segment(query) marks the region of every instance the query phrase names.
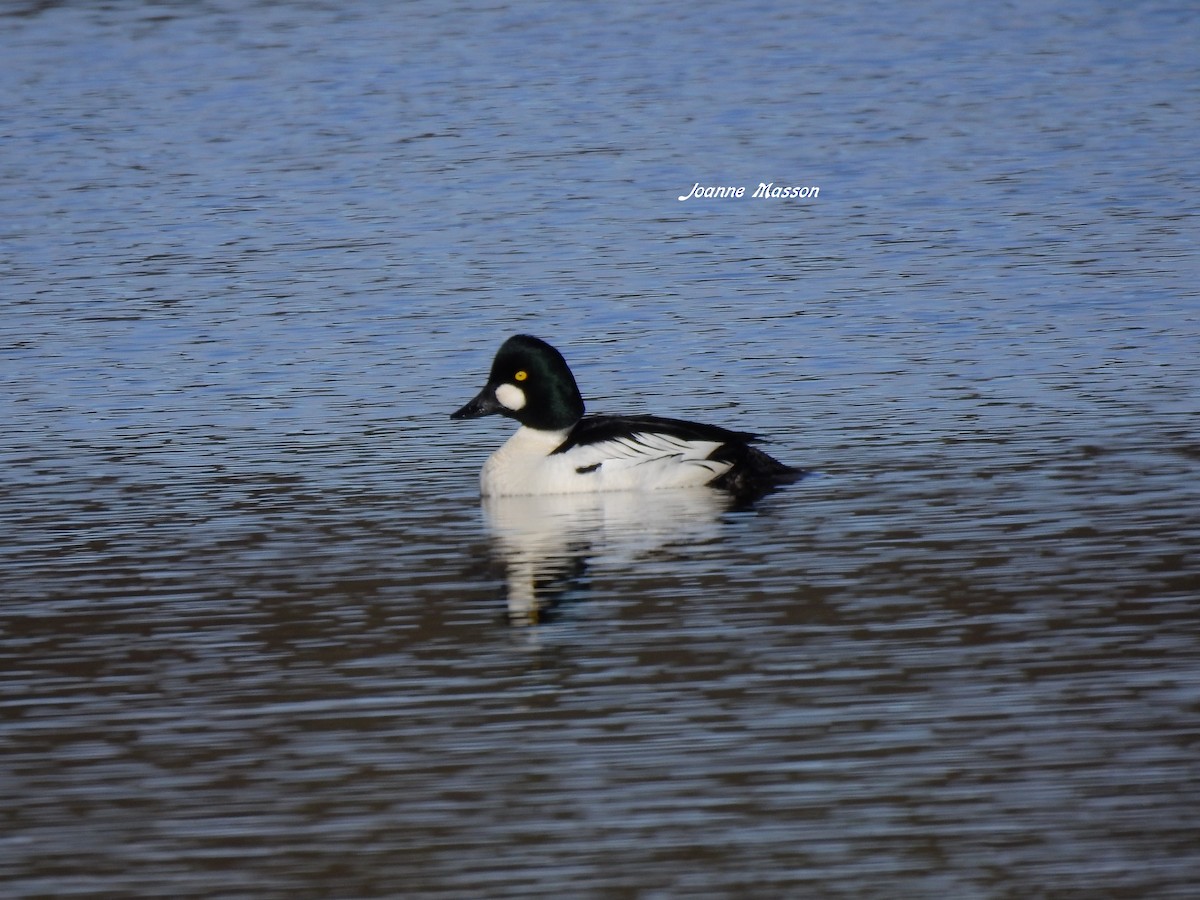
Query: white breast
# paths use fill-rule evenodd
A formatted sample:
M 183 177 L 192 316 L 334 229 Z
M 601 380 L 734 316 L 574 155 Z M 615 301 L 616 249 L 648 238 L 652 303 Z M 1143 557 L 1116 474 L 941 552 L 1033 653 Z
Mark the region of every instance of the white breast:
M 721 443 L 710 441 L 690 441 L 664 434 L 643 434 L 575 447 L 564 453 L 552 453 L 566 439 L 567 431 L 549 432 L 522 427 L 485 462 L 481 477 L 481 491 L 484 496 L 505 496 L 692 487 L 706 484 L 730 468 L 730 463 L 714 461 L 707 458 Z

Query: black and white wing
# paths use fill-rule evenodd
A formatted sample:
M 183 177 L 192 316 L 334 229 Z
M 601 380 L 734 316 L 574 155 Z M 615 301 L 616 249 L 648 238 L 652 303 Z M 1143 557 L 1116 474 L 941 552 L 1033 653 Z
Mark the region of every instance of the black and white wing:
M 756 492 L 761 488 L 797 480 L 803 473 L 774 459 L 751 445 L 756 435 L 688 421 L 652 416 L 588 416 L 581 420 L 554 453 L 569 456 L 576 472 L 620 482 L 623 487 L 707 484 L 737 493 Z

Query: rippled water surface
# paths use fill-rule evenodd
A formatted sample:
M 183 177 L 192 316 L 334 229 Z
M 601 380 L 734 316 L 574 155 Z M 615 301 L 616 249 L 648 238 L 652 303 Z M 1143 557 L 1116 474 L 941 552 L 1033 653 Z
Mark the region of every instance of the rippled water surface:
M 1197 15 L 1185 5 L 1021 2 L 1003 7 L 610 4 L 0 3 L 0 406 L 0 876 L 5 896 L 502 897 L 1188 897 L 1200 879 L 1200 498 Z M 479 389 L 500 340 L 519 330 L 541 335 L 565 351 L 594 410 L 666 413 L 766 434 L 772 454 L 817 474 L 748 506 L 710 492 L 480 502 L 477 471 L 511 425 L 447 417 Z M 696 185 L 759 185 L 817 186 L 807 199 L 676 199 Z

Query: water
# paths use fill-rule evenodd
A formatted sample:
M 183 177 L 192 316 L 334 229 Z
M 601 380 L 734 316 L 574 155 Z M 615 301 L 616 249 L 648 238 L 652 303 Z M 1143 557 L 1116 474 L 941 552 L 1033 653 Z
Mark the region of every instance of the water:
M 0 380 L 4 380 L 0 496 L 0 874 L 7 896 L 1184 897 L 1200 876 L 1200 694 L 1197 211 L 1197 16 L 1158 3 L 824 8 L 768 3 L 691 13 L 671 5 L 221 4 L 7 4 L 1 5 Z M 480 386 L 496 346 L 513 331 L 536 332 L 565 351 L 594 410 L 660 412 L 765 433 L 774 456 L 821 473 L 745 509 L 706 493 L 656 498 L 649 510 L 614 497 L 480 504 L 477 471 L 509 426 L 447 419 Z M 819 186 L 816 199 L 677 201 L 695 184 Z

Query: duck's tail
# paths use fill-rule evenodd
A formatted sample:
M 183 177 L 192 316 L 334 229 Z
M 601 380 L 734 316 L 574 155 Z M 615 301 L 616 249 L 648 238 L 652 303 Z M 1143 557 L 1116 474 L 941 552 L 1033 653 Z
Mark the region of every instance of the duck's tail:
M 785 464 L 753 446 L 726 446 L 713 453 L 712 458 L 733 462 L 731 468 L 709 483 L 713 487 L 730 492 L 741 498 L 755 499 L 775 488 L 798 481 L 809 473 L 804 470 Z

